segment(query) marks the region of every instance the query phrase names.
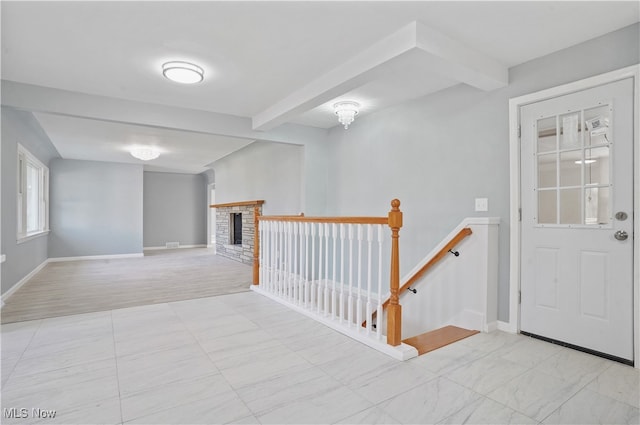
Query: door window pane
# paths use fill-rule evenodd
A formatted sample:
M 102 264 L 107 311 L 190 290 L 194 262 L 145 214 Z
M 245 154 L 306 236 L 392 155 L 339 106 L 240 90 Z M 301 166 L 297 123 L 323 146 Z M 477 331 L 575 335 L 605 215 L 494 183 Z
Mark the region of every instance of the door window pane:
M 579 132 L 580 122 L 580 113 L 573 113 L 561 116 L 559 122 L 561 126 L 560 148 L 561 150 L 581 147 L 582 144 Z
M 609 156 L 610 150 L 609 146 L 604 146 L 602 147 L 589 149 L 585 149 L 585 162 L 584 166 L 585 176 L 585 185 L 608 185 L 610 182 L 610 158 Z
M 538 192 L 538 224 L 557 224 L 557 190 L 542 190 Z
M 599 145 L 611 143 L 610 132 L 609 125 L 610 127 L 611 108 L 610 104 L 601 106 L 585 110 L 584 115 L 584 123 L 586 128 L 585 135 L 585 145 L 588 146 Z
M 582 184 L 581 175 L 581 166 L 582 150 L 576 150 L 572 151 L 562 152 L 560 155 L 560 187 L 575 186 L 579 186 Z
M 557 184 L 557 164 L 556 160 L 557 158 L 556 154 L 546 154 L 542 155 L 538 155 L 538 187 L 540 188 L 555 187 Z
M 610 196 L 610 187 L 595 187 L 585 189 L 585 224 L 604 225 L 611 223 Z
M 537 121 L 537 153 L 543 152 L 554 151 L 556 150 L 556 117 L 555 116 Z
M 566 189 L 560 190 L 560 224 L 578 224 L 582 223 L 581 212 L 581 198 L 582 192 L 581 188 L 577 188 L 573 189 Z

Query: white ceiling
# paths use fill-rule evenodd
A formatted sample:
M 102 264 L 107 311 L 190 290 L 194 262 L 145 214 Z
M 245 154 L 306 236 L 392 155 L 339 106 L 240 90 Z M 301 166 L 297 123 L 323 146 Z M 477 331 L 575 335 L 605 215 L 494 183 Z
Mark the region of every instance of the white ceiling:
M 129 152 L 132 146 L 153 146 L 161 153 L 159 158 L 145 164 L 145 171 L 199 173 L 206 171 L 212 158 L 219 159 L 249 144 L 253 140 L 184 131 L 173 130 L 73 117 L 36 112 L 34 115 L 46 133 L 54 143 L 60 155 L 67 159 L 90 160 L 125 163 L 140 163 L 140 161 L 131 156 Z
M 339 98 L 361 101 L 363 114 L 455 85 L 482 80 L 498 80 L 503 69 L 528 61 L 640 21 L 639 2 L 456 2 L 400 1 L 242 2 L 130 2 L 1 2 L 2 78 L 6 80 L 102 96 L 252 118 L 257 131 L 288 122 L 329 129 L 337 123 L 330 106 Z M 161 169 L 192 173 L 254 139 L 241 141 L 231 138 L 38 113 L 37 118 L 64 158 L 130 161 L 122 149 L 129 142 L 149 137 L 165 149 L 167 153 L 152 163 Z M 167 60 L 188 60 L 205 68 L 205 82 L 190 86 L 172 83 L 162 77 L 159 66 Z M 411 37 L 405 36 L 412 23 L 419 27 Z M 428 45 L 434 34 L 442 39 L 435 45 Z

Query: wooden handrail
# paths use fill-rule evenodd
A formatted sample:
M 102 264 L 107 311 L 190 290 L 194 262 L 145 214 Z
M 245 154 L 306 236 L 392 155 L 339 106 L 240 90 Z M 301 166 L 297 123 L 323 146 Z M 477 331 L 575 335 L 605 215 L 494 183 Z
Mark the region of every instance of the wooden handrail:
M 449 250 L 451 250 L 463 239 L 472 234 L 472 230 L 468 227 L 461 230 L 433 257 L 419 270 L 411 277 L 410 277 L 400 289 L 400 294 L 404 291 L 420 278 L 423 275 L 438 262 L 448 254 Z
M 388 217 L 317 217 L 295 216 L 260 216 L 259 221 L 284 221 L 307 222 L 335 223 L 356 224 L 388 224 Z
M 468 227 L 462 229 L 422 267 L 409 278 L 399 289 L 398 294 L 400 295 L 405 291 L 438 262 L 444 258 L 450 250 L 454 248 L 461 240 L 472 234 L 472 230 Z M 390 297 L 382 304 L 383 310 L 387 308 L 390 303 Z M 377 311 L 372 313 L 372 319 L 376 317 Z M 366 327 L 366 320 L 361 326 Z

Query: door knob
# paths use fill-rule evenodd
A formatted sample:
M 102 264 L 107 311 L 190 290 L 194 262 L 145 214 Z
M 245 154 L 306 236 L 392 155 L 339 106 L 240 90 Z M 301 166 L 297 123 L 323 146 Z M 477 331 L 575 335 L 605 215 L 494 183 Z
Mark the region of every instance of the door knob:
M 628 233 L 625 231 L 619 230 L 615 232 L 614 236 L 616 240 L 622 241 L 626 240 L 628 237 Z

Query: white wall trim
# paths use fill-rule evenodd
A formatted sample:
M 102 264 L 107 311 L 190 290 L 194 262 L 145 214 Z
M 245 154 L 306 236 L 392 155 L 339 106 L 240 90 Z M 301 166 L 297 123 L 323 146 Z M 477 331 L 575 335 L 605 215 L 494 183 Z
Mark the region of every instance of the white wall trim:
M 348 328 L 337 320 L 331 319 L 331 317 L 318 315 L 311 311 L 289 302 L 267 291 L 263 290 L 257 285 L 250 285 L 250 289 L 255 292 L 267 297 L 287 307 L 329 327 L 345 335 L 398 360 L 404 361 L 418 356 L 418 351 L 413 346 L 403 343 L 397 346 L 393 346 L 386 344 L 386 338 L 378 340 L 371 336 L 369 336 L 364 332 L 354 332 L 352 328 Z
M 505 332 L 514 334 L 518 333 L 518 330 L 513 326 L 512 326 L 510 322 L 498 321 L 496 322 L 497 326 L 497 330 Z
M 143 247 L 144 252 L 145 251 L 150 250 L 158 250 L 175 249 L 196 248 L 208 248 L 209 246 L 205 244 L 196 244 L 194 245 L 180 245 L 176 248 L 168 248 L 165 246 Z
M 1 299 L 0 308 L 2 308 L 7 300 L 22 286 L 27 282 L 48 264 L 50 260 L 48 258 L 22 278 L 22 279 L 12 286 L 6 293 L 2 294 Z
M 520 259 L 521 229 L 519 220 L 520 196 L 520 146 L 518 132 L 520 121 L 519 111 L 521 107 L 525 105 L 576 92 L 628 78 L 632 78 L 634 82 L 634 136 L 633 140 L 634 148 L 634 194 L 640 187 L 640 114 L 640 63 L 631 66 L 560 86 L 509 99 L 510 153 L 510 269 L 509 322 L 504 325 L 505 329 L 509 329 L 516 333 L 520 331 L 520 307 L 518 301 L 518 293 L 520 289 Z M 634 272 L 634 362 L 636 368 L 640 368 L 640 266 L 640 201 L 640 197 L 636 196 L 634 200 Z
M 130 254 L 126 254 L 104 255 L 82 256 L 72 257 L 63 257 L 49 258 L 47 262 L 64 262 L 68 261 L 91 260 L 116 259 L 133 258 L 139 258 L 145 255 L 142 253 L 134 253 Z

